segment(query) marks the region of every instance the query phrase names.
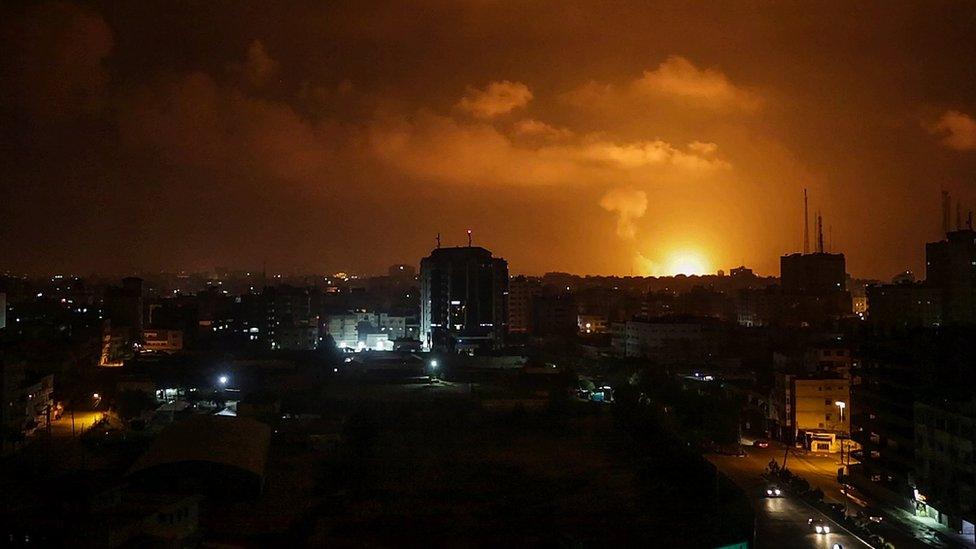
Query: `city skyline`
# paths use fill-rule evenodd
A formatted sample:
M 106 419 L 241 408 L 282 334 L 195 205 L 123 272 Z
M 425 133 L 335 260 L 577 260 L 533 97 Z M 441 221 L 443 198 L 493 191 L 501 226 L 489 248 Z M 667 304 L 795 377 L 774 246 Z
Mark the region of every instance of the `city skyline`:
M 188 4 L 176 9 L 162 4 L 16 3 L 5 6 L 0 89 L 9 99 L 0 110 L 4 130 L 0 160 L 6 198 L 0 206 L 0 268 L 14 272 L 115 273 L 266 265 L 278 272 L 320 272 L 337 268 L 370 274 L 426 254 L 440 232 L 446 245 L 464 244 L 465 232 L 510 260 L 513 273 L 540 274 L 551 271 L 618 276 L 710 272 L 745 264 L 763 274 L 776 274 L 779 256 L 802 250 L 802 189 L 809 189 L 811 213 L 821 212 L 830 250 L 845 253 L 852 276 L 886 280 L 906 269 L 923 273 L 923 243 L 941 239 L 940 191 L 949 191 L 965 213 L 976 206 L 976 90 L 972 87 L 971 6 L 947 3 L 935 7 L 905 4 L 745 6 L 721 3 L 704 12 L 678 3 L 605 5 L 583 2 L 528 6 L 435 2 L 414 6 L 286 4 L 274 9 L 246 2 Z
M 665 0 L 332 0 L 9 0 L 0 4 L 0 489 L 0 539 L 13 546 L 310 547 L 620 547 L 892 549 L 976 546 L 976 2 Z

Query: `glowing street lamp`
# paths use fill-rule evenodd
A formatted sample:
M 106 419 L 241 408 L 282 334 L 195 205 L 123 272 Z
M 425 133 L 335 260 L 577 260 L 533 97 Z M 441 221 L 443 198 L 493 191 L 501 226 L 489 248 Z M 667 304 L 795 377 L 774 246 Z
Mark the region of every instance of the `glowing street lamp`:
M 228 376 L 224 375 L 220 375 L 218 379 L 218 383 L 223 387 L 226 386 L 229 380 Z
M 844 412 L 846 407 L 846 403 L 842 401 L 836 401 L 834 404 L 839 408 L 840 414 L 840 419 L 842 423 L 844 420 Z
M 436 359 L 430 361 L 430 365 L 431 369 L 436 370 L 438 367 L 438 362 Z

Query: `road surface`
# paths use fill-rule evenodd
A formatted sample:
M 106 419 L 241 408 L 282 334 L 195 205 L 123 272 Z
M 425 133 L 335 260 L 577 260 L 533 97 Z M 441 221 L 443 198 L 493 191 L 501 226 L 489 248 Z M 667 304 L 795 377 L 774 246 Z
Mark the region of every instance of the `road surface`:
M 796 453 L 791 450 L 787 458 L 786 465 L 792 472 L 805 479 L 813 489 L 819 487 L 825 493 L 825 501 L 847 504 L 848 513 L 854 515 L 866 502 L 863 495 L 857 494 L 853 498 L 843 493 L 836 477 L 840 463 L 837 455 L 821 455 Z M 785 539 L 797 539 L 795 522 L 799 518 L 805 527 L 808 518 L 823 515 L 796 498 L 783 498 L 792 500 L 793 505 L 757 500 L 757 546 L 762 547 L 793 546 L 784 543 Z M 773 442 L 768 449 L 745 446 L 746 457 L 715 455 L 707 456 L 717 467 L 737 484 L 759 499 L 768 484 L 761 476 L 772 459 L 782 466 L 785 447 Z M 940 548 L 949 546 L 923 527 L 913 528 L 896 521 L 887 520 L 880 525 L 873 526 L 872 530 L 899 548 L 925 546 Z M 818 543 L 795 541 L 797 547 L 831 547 Z M 839 540 L 845 549 L 852 547 L 865 547 L 864 543 L 856 540 L 851 544 Z M 845 537 L 854 538 L 848 531 Z
M 821 513 L 797 498 L 788 496 L 777 498 L 765 498 L 765 490 L 770 484 L 760 476 L 776 453 L 782 462 L 782 450 L 753 448 L 748 448 L 746 457 L 715 455 L 707 456 L 717 467 L 750 495 L 754 500 L 757 513 L 756 544 L 757 548 L 830 548 L 838 542 L 845 549 L 871 547 Z M 818 518 L 830 526 L 831 534 L 816 534 L 808 523 L 809 518 Z M 802 475 L 801 469 L 817 466 L 812 462 L 805 464 L 800 461 L 794 471 Z M 787 463 L 792 470 L 793 464 Z
M 84 431 L 88 429 L 95 423 L 102 418 L 104 412 L 96 410 L 78 410 L 74 412 L 74 429 L 72 429 L 72 412 L 66 410 L 60 419 L 51 421 L 50 433 L 52 437 L 63 438 L 78 436 Z

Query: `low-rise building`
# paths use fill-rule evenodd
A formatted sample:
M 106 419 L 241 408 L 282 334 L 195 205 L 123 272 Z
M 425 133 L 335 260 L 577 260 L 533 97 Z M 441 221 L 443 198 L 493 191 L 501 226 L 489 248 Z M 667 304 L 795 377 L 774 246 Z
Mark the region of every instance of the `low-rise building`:
M 578 331 L 582 334 L 600 334 L 607 333 L 609 330 L 608 322 L 606 317 L 601 315 L 578 315 L 577 320 Z
M 720 344 L 720 324 L 716 319 L 678 316 L 669 316 L 649 319 L 634 319 L 626 323 L 626 334 L 625 355 L 629 357 L 639 357 L 674 363 L 687 363 L 702 364 L 710 362 L 717 356 Z
M 183 330 L 157 329 L 143 330 L 143 342 L 141 346 L 143 351 L 165 353 L 173 353 L 183 351 Z
M 386 313 L 374 313 L 363 311 L 356 311 L 347 313 L 330 316 L 326 328 L 327 332 L 332 338 L 338 348 L 343 349 L 366 350 L 392 350 L 394 341 L 417 335 L 409 321 L 408 317 L 393 315 Z
M 850 380 L 836 375 L 801 375 L 777 373 L 774 378 L 769 416 L 774 431 L 782 440 L 801 443 L 809 450 L 820 452 L 836 452 L 840 450 L 841 441 L 849 438 L 851 405 Z
M 272 342 L 272 349 L 283 350 L 313 350 L 318 348 L 319 341 L 318 328 L 314 325 L 295 324 L 287 326 L 278 326 Z

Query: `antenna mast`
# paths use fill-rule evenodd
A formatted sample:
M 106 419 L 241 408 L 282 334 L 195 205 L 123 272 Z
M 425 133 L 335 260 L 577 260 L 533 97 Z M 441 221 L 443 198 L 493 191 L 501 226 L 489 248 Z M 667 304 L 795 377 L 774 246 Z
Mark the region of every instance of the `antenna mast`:
M 817 219 L 817 228 L 818 246 L 817 250 L 819 254 L 824 252 L 823 223 L 822 222 L 822 217 L 818 210 Z
M 803 254 L 809 254 L 809 238 L 808 215 L 808 201 L 807 190 L 808 189 L 804 188 L 804 233 L 803 250 Z
M 439 232 L 438 231 L 436 238 L 436 247 L 439 249 L 441 246 L 441 236 Z

